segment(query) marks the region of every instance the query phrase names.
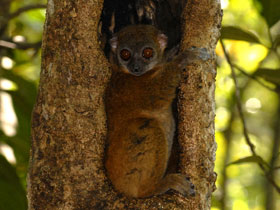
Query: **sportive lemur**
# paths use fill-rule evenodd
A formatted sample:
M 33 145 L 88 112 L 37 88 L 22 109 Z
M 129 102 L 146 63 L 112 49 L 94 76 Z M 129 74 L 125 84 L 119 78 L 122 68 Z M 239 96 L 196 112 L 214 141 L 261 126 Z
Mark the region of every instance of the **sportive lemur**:
M 124 28 L 114 35 L 110 42 L 111 48 L 110 61 L 112 65 L 112 77 L 107 89 L 105 98 L 108 127 L 108 145 L 106 151 L 106 157 L 105 164 L 108 176 L 117 191 L 131 197 L 146 197 L 163 193 L 171 189 L 175 190 L 187 196 L 194 194 L 194 186 L 185 175 L 180 173 L 166 174 L 166 171 L 172 147 L 175 128 L 174 118 L 172 112 L 172 102 L 176 96 L 176 88 L 178 87 L 182 70 L 189 64 L 196 61 L 209 59 L 209 55 L 204 48 L 192 48 L 175 55 L 172 59 L 164 57 L 164 51 L 167 45 L 167 37 L 152 25 L 132 25 Z

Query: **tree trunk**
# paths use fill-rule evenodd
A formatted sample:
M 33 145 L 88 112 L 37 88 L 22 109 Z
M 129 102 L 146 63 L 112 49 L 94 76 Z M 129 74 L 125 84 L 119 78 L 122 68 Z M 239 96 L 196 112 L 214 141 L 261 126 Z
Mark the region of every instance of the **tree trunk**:
M 214 58 L 206 63 L 197 64 L 189 67 L 182 82 L 179 98 L 179 141 L 182 152 L 180 162 L 182 173 L 189 174 L 195 185 L 197 193 L 196 197 L 187 199 L 176 193 L 167 193 L 163 195 L 145 199 L 139 199 L 127 198 L 115 192 L 107 178 L 104 168 L 104 153 L 106 134 L 106 117 L 103 98 L 105 89 L 110 76 L 109 64 L 99 46 L 97 31 L 103 0 L 75 1 L 58 1 L 48 0 L 47 15 L 43 36 L 41 77 L 37 101 L 33 111 L 32 132 L 32 143 L 28 184 L 28 191 L 29 209 L 43 210 L 68 209 L 183 209 L 199 210 L 210 209 L 211 194 L 214 188 L 215 176 L 213 172 L 216 145 L 214 139 L 214 100 L 215 62 Z M 213 54 L 218 37 L 221 18 L 220 4 L 218 0 L 203 1 L 189 0 L 184 15 L 186 22 L 183 44 L 184 48 L 191 46 L 205 47 Z
M 188 0 L 183 16 L 185 19 L 185 24 L 183 38 L 183 48 L 188 48 L 192 46 L 201 47 L 206 47 L 214 58 L 209 62 L 205 62 L 198 65 L 194 65 L 189 67 L 180 86 L 179 101 L 179 140 L 182 150 L 180 166 L 183 172 L 190 175 L 197 190 L 197 195 L 188 207 L 188 209 L 210 209 L 211 203 L 211 195 L 215 188 L 216 175 L 214 172 L 214 165 L 216 148 L 214 120 L 215 116 L 215 80 L 216 74 L 215 51 L 216 44 L 220 34 L 222 13 L 219 0 L 206 0 L 202 1 L 196 0 Z

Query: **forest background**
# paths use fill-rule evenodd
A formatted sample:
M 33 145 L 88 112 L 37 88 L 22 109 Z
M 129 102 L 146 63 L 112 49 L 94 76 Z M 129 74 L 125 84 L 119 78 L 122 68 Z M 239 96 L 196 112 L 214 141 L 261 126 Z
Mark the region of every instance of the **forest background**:
M 280 142 L 280 0 L 221 0 L 224 12 L 221 37 L 217 47 L 216 112 L 216 139 L 218 146 L 216 157 L 217 187 L 212 199 L 212 210 L 273 210 L 280 209 L 280 155 L 279 150 Z M 0 210 L 27 210 L 26 189 L 26 176 L 28 168 L 30 141 L 30 129 L 31 113 L 36 97 L 39 80 L 41 53 L 40 49 L 45 13 L 46 0 L 0 0 L 0 131 Z M 10 5 L 6 9 L 3 5 Z

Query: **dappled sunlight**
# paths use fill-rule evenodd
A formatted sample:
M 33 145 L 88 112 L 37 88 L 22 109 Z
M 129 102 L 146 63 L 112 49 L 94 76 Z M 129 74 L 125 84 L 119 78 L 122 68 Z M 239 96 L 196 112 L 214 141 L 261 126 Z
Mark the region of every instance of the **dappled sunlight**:
M 250 210 L 249 206 L 248 208 L 248 203 L 244 200 L 237 200 L 233 202 L 233 208 L 231 209 L 236 210 Z
M 234 63 L 246 70 L 247 73 L 252 72 L 257 68 L 259 64 L 266 56 L 268 52 L 267 48 L 261 45 L 248 43 L 249 42 L 239 41 L 227 41 L 226 43 L 227 49 Z
M 254 113 L 255 113 L 261 109 L 262 105 L 259 99 L 255 98 L 251 98 L 247 100 L 246 103 L 246 108 L 247 112 Z
M 12 69 L 14 65 L 14 61 L 10 58 L 5 56 L 3 56 L 1 60 L 1 66 L 5 69 Z
M 253 79 L 253 75 L 257 72 L 259 68 L 265 68 L 280 69 L 279 56 L 274 51 L 270 51 L 271 42 L 267 23 L 260 13 L 261 9 L 261 4 L 257 1 L 250 0 L 246 1 L 238 0 L 231 0 L 225 8 L 223 22 L 223 26 L 234 26 L 244 31 L 239 31 L 241 39 L 239 40 L 224 39 L 223 41 L 237 77 L 237 83 L 240 90 L 241 98 L 241 104 L 245 118 L 250 139 L 256 148 L 257 154 L 261 156 L 265 161 L 269 161 L 273 142 L 273 137 L 275 118 L 277 114 L 276 110 L 279 105 L 279 99 L 275 93 L 267 88 L 268 87 L 273 89 L 274 85 L 259 77 Z M 217 159 L 228 155 L 228 163 L 250 156 L 252 154 L 249 147 L 246 143 L 243 132 L 243 125 L 238 114 L 235 99 L 235 86 L 233 82 L 231 70 L 230 66 L 226 60 L 220 41 L 215 49 L 218 56 L 218 69 L 216 95 L 216 130 L 216 139 L 218 144 Z M 226 190 L 227 194 L 226 205 L 226 209 L 241 210 L 265 210 L 265 188 L 268 184 L 257 163 L 246 163 L 229 165 L 226 169 L 227 177 L 228 175 Z M 221 173 L 223 165 L 222 160 L 216 160 L 216 171 Z M 275 193 L 275 210 L 280 208 L 280 198 L 279 194 Z M 221 183 L 222 177 L 218 178 L 218 190 L 220 193 Z M 230 154 L 225 154 L 226 148 L 220 148 L 229 146 Z M 221 195 L 217 194 L 213 201 L 221 199 Z M 215 205 L 211 210 L 222 209 Z M 230 123 L 230 116 L 235 115 L 234 119 Z M 269 80 L 271 81 L 277 81 L 276 77 Z M 275 26 L 272 33 L 275 38 Z M 225 136 L 227 136 L 228 140 L 224 140 Z M 242 41 L 242 37 L 247 40 Z
M 5 144 L 0 144 L 0 154 L 2 154 L 7 160 L 8 161 L 13 164 L 17 163 L 16 162 L 16 159 L 12 148 L 9 145 Z
M 26 41 L 25 37 L 20 35 L 17 35 L 13 37 L 13 41 L 16 42 L 22 42 Z
M 229 110 L 224 107 L 221 107 L 217 108 L 216 112 L 216 116 L 215 120 L 216 126 L 217 124 L 216 128 L 219 132 L 219 130 L 224 130 L 227 126 L 228 121 L 230 117 L 231 112 L 230 114 Z
M 226 9 L 227 8 L 229 4 L 229 0 L 221 0 L 221 7 L 222 9 Z
M 12 136 L 16 135 L 17 120 L 13 107 L 11 97 L 8 93 L 2 92 L 0 95 L 0 122 L 1 122 L 0 126 L 4 133 L 8 136 Z

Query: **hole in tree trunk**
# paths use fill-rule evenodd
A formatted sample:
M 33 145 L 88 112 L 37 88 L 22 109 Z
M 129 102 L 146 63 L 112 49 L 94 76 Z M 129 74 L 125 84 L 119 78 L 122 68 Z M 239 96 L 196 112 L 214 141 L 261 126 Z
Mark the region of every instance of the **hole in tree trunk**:
M 178 45 L 181 39 L 181 16 L 186 0 L 104 0 L 103 10 L 100 21 L 101 33 L 101 42 L 106 56 L 108 57 L 110 50 L 109 41 L 112 37 L 113 34 L 117 32 L 124 27 L 129 25 L 138 24 L 148 24 L 153 25 L 164 33 L 168 38 L 168 45 L 166 49 L 167 52 L 172 48 L 177 45 Z
M 100 37 L 103 49 L 106 56 L 109 57 L 110 49 L 110 45 L 109 41 L 116 32 L 129 25 L 140 24 L 146 24 L 153 25 L 164 33 L 168 38 L 168 44 L 165 52 L 167 59 L 170 51 L 172 55 L 171 49 L 175 49 L 179 45 L 181 38 L 181 15 L 186 2 L 186 0 L 104 0 L 103 11 L 100 20 Z M 178 120 L 177 103 L 177 99 L 175 99 L 172 106 L 176 125 L 176 130 L 173 143 L 171 155 L 167 172 L 172 173 L 178 171 L 179 155 L 180 150 L 178 140 L 177 124 Z

